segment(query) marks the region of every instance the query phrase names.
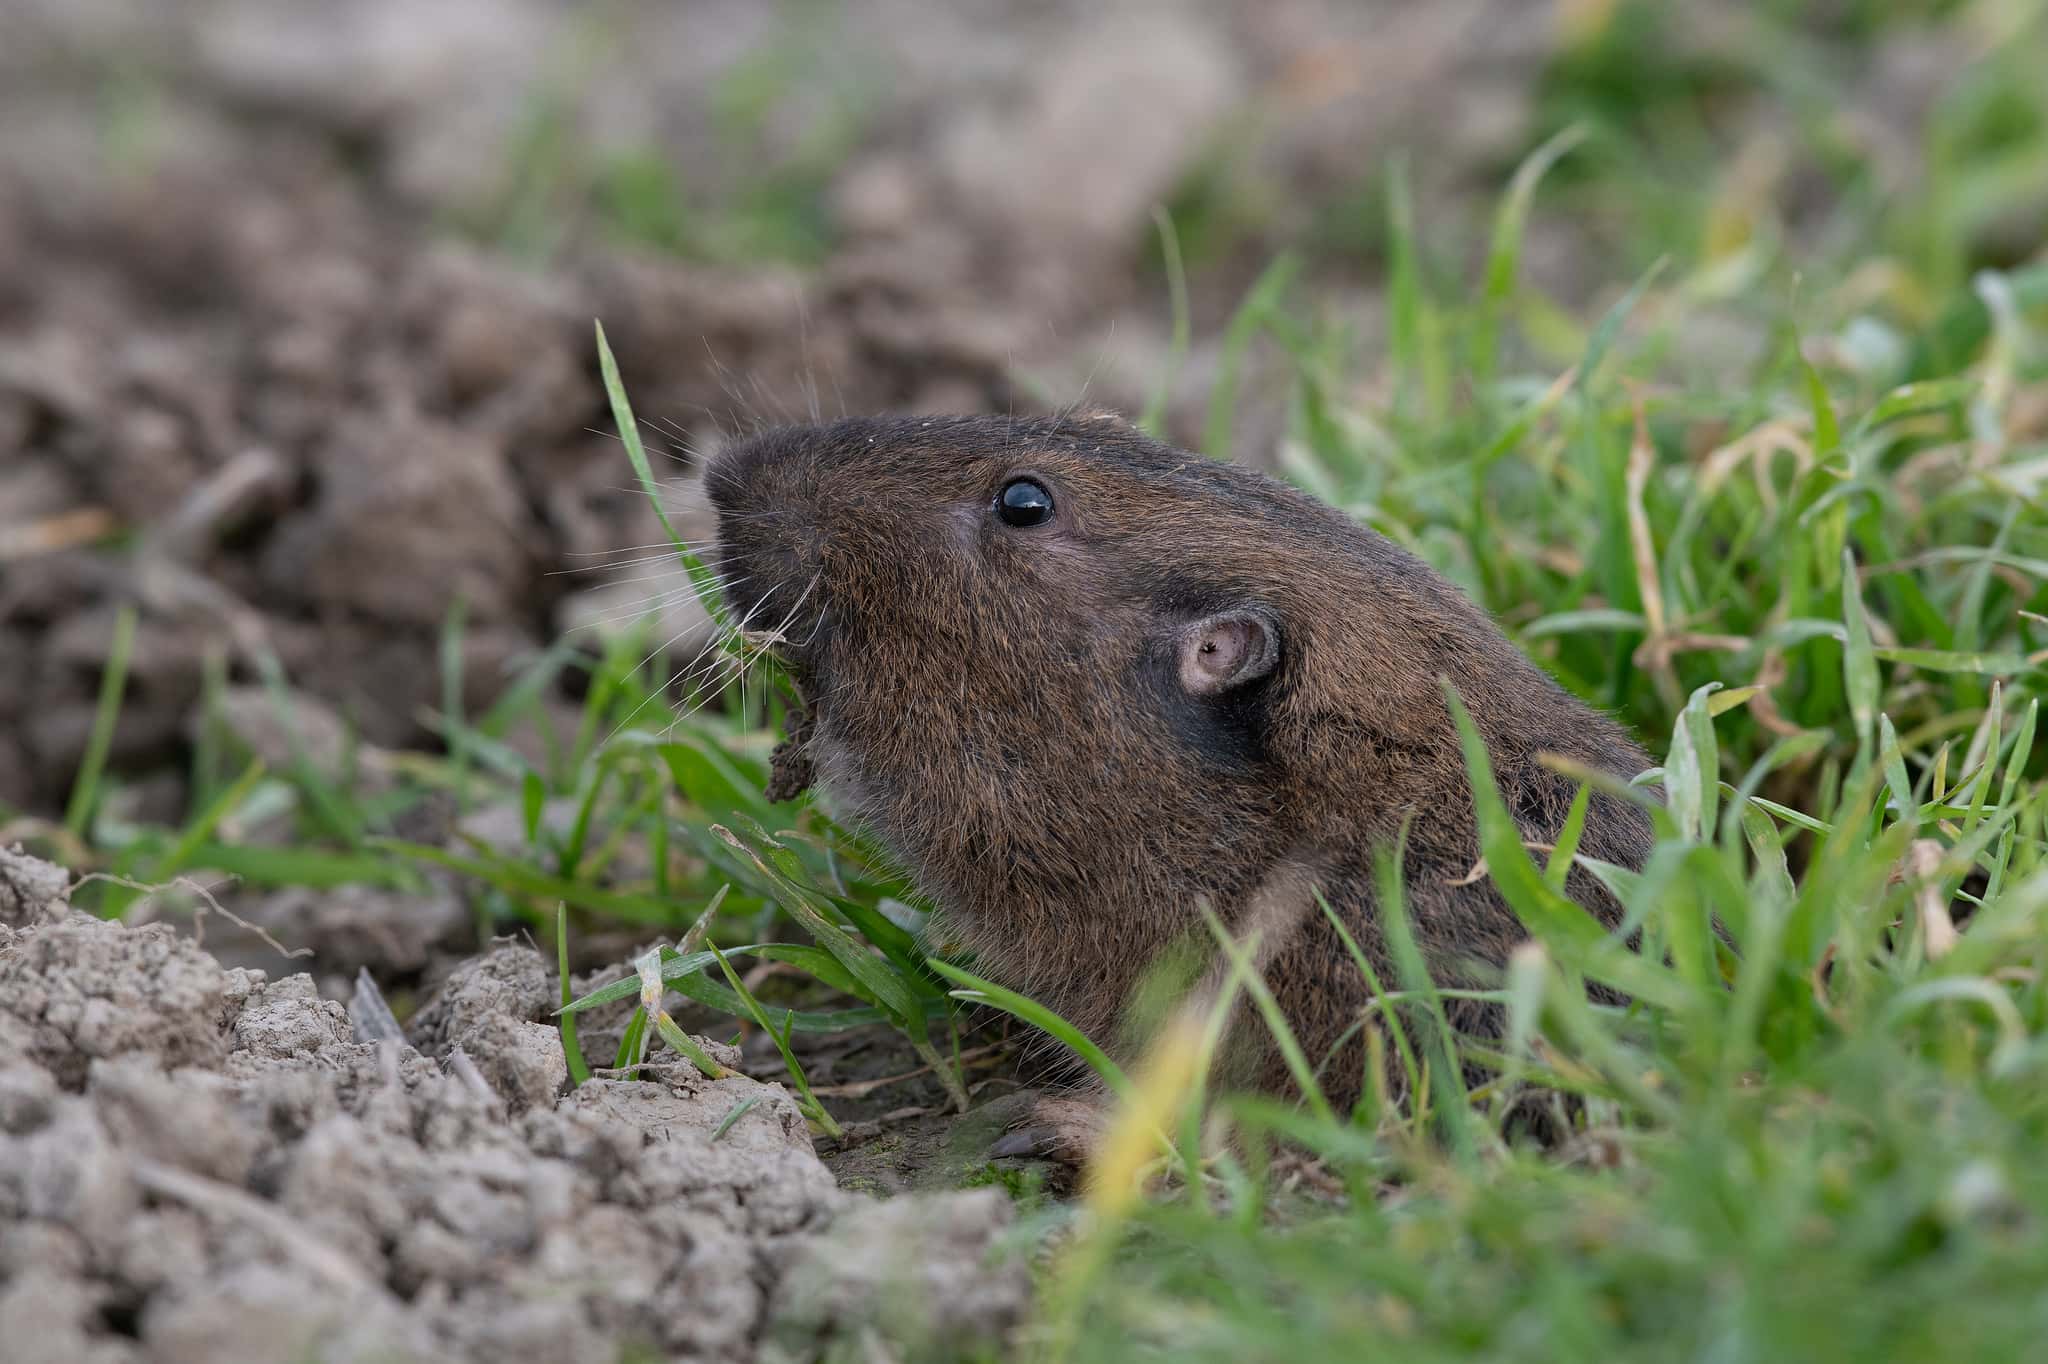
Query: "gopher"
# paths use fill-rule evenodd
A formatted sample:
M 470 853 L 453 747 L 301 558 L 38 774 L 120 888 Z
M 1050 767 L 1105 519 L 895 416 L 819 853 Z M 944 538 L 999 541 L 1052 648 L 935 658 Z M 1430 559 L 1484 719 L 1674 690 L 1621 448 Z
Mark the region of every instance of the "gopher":
M 1469 963 L 1500 967 L 1525 933 L 1490 878 L 1481 874 L 1473 799 L 1444 683 L 1456 688 L 1488 747 L 1502 795 L 1528 841 L 1555 839 L 1578 785 L 1537 760 L 1546 751 L 1627 780 L 1649 764 L 1622 727 L 1575 698 L 1521 653 L 1485 612 L 1410 552 L 1278 479 L 1168 446 L 1111 417 L 856 418 L 766 431 L 725 447 L 704 475 L 720 521 L 716 562 L 732 614 L 779 656 L 803 706 L 777 762 L 776 795 L 816 783 L 833 811 L 869 830 L 903 864 L 982 973 L 1045 1003 L 1120 1056 L 1140 1045 L 1129 1018 L 1144 973 L 1189 945 L 1214 944 L 1203 909 L 1245 941 L 1333 1104 L 1353 1102 L 1366 1082 L 1362 1028 L 1372 990 L 1317 898 L 1328 904 L 1390 988 L 1397 980 L 1377 904 L 1375 859 L 1400 839 L 1406 902 L 1419 946 L 1442 984 L 1473 983 Z M 1604 792 L 1592 796 L 1579 849 L 1605 861 L 1639 868 L 1652 843 L 1647 811 Z M 1226 1054 L 1234 1081 L 1282 1094 L 1295 1087 L 1268 1030 L 1246 1009 Z M 1575 867 L 1566 890 L 1611 927 L 1621 908 L 1594 877 Z M 1454 1029 L 1497 1035 L 1501 1010 L 1482 1000 L 1446 1002 Z

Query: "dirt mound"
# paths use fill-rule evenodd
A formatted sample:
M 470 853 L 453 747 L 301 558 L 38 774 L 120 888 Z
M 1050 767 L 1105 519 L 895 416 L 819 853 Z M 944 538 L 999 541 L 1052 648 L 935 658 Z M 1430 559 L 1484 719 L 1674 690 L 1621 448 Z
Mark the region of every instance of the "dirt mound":
M 0 855 L 0 1236 L 0 1330 L 11 1360 L 614 1360 L 635 1346 L 675 1360 L 811 1359 L 880 1322 L 905 1347 L 994 1343 L 1020 1319 L 1029 1289 L 1024 1264 L 995 1254 L 1011 1205 L 990 1189 L 877 1204 L 836 1188 L 788 1095 L 777 1085 L 676 1073 L 657 1083 L 595 1079 L 565 1094 L 566 1069 L 545 1015 L 551 992 L 546 967 L 532 950 L 506 943 L 458 970 L 415 1020 L 414 1045 L 360 1040 L 343 1005 L 319 998 L 309 978 L 227 969 L 161 924 L 135 929 L 66 912 L 62 872 L 14 852 Z
M 926 331 L 913 372 L 895 340 L 862 330 L 860 289 L 825 298 L 775 270 L 733 271 L 603 256 L 546 279 L 379 217 L 359 194 L 196 172 L 128 190 L 98 186 L 48 194 L 0 182 L 0 277 L 38 280 L 32 295 L 0 313 L 0 735 L 0 803 L 53 810 L 82 757 L 120 600 L 142 611 L 112 761 L 144 768 L 178 752 L 211 655 L 247 679 L 268 651 L 299 686 L 338 707 L 371 743 L 420 742 L 419 711 L 438 702 L 437 632 L 461 603 L 471 705 L 488 704 L 520 659 L 563 628 L 603 612 L 578 602 L 592 578 L 550 572 L 662 536 L 629 476 L 596 375 L 591 319 L 605 319 L 640 411 L 673 424 L 651 428 L 652 445 L 701 444 L 774 415 L 753 394 L 829 390 L 858 407 L 916 404 L 921 383 L 951 384 L 951 400 L 980 406 L 1006 399 L 996 356 L 963 350 Z M 134 552 L 117 560 L 90 552 L 93 541 L 137 531 Z

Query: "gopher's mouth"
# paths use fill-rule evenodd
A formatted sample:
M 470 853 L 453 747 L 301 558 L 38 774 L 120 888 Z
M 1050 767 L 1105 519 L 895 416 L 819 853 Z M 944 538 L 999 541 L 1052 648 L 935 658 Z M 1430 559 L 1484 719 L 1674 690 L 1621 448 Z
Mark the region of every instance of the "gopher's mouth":
M 796 623 L 799 611 L 816 589 L 818 582 L 814 576 L 781 622 L 767 628 L 748 628 L 744 618 L 736 631 L 743 656 L 750 661 L 765 661 L 781 682 L 787 704 L 784 739 L 772 750 L 770 775 L 764 792 L 770 800 L 778 803 L 796 799 L 812 787 L 816 770 L 809 751 L 819 709 L 814 669 L 817 658 L 816 646 L 822 618 L 805 627 Z M 745 614 L 749 617 L 757 613 L 764 596 Z

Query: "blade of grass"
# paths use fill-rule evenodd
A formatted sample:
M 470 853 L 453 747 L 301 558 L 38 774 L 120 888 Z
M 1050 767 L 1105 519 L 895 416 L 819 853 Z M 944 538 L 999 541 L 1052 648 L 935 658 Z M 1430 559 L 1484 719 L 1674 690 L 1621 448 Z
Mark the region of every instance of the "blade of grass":
M 1294 257 L 1283 255 L 1272 261 L 1257 279 L 1226 330 L 1204 434 L 1204 452 L 1213 459 L 1226 460 L 1231 456 L 1239 375 L 1244 354 L 1260 329 L 1267 323 L 1299 268 Z
M 1611 941 L 1603 927 L 1587 911 L 1548 886 L 1534 866 L 1495 783 L 1491 760 L 1474 722 L 1448 680 L 1443 688 L 1462 742 L 1480 829 L 1481 851 L 1490 874 L 1524 927 L 1567 966 L 1675 1012 L 1683 1012 L 1689 1003 L 1690 993 L 1664 968 Z
M 573 1089 L 589 1080 L 591 1073 L 578 1041 L 576 1016 L 566 1008 L 572 996 L 569 963 L 567 905 L 558 901 L 556 921 L 557 962 L 561 1010 L 558 1015 L 558 1030 Z
M 714 1080 L 725 1078 L 730 1072 L 680 1029 L 663 1006 L 663 983 L 659 971 L 662 952 L 656 948 L 643 954 L 634 961 L 640 988 L 640 1007 L 651 1020 L 657 1032 L 671 1048 L 691 1062 L 706 1078 Z
M 1568 810 L 1566 820 L 1554 845 L 1550 859 L 1544 870 L 1544 879 L 1556 892 L 1564 893 L 1568 876 L 1582 838 L 1592 790 L 1590 783 L 1581 783 Z
M 469 810 L 469 770 L 471 761 L 469 739 L 462 701 L 464 688 L 462 638 L 466 620 L 466 604 L 459 592 L 450 603 L 442 628 L 439 643 L 439 657 L 442 694 L 442 709 L 446 727 L 444 733 L 453 780 L 453 789 L 458 815 Z
M 798 1102 L 805 1116 L 835 1140 L 843 1136 L 843 1131 L 811 1089 L 806 1073 L 790 1045 L 790 1038 L 794 1028 L 794 1011 L 786 1011 L 783 1027 L 778 1029 L 769 1022 L 761 1005 L 748 989 L 724 953 L 713 944 L 709 948 L 732 990 L 745 1008 L 748 1016 L 772 1039 L 797 1090 Z
M 149 863 L 147 873 L 136 878 L 155 884 L 167 882 L 191 865 L 194 856 L 214 834 L 223 820 L 241 806 L 265 775 L 264 762 L 255 758 L 235 782 L 216 797 L 187 827 L 176 842 L 160 857 Z M 127 886 L 110 886 L 105 906 L 107 917 L 119 917 L 140 893 Z
M 1227 930 L 1213 912 L 1204 907 L 1203 918 L 1219 948 L 1228 958 L 1235 973 L 1254 1002 L 1296 1085 L 1312 1112 L 1325 1121 L 1335 1122 L 1335 1115 L 1315 1078 L 1314 1072 L 1271 988 L 1254 966 L 1251 954 L 1255 945 L 1241 943 Z
M 712 616 L 722 638 L 730 638 L 733 632 L 715 576 L 675 528 L 661 499 L 659 486 L 654 478 L 620 374 L 601 322 L 594 323 L 602 380 L 622 442 L 641 487 L 673 545 L 698 598 Z
M 647 1014 L 644 1008 L 636 1006 L 622 1033 L 620 1044 L 615 1056 L 613 1069 L 623 1071 L 639 1064 L 644 1055 Z
M 1406 907 L 1406 888 L 1403 870 L 1407 832 L 1405 824 L 1392 849 L 1383 851 L 1375 860 L 1377 908 L 1400 985 L 1422 999 L 1428 1025 L 1426 1042 L 1430 1059 L 1429 1074 L 1437 1093 L 1436 1112 L 1451 1148 L 1462 1164 L 1476 1159 L 1477 1149 L 1461 1065 L 1456 1057 L 1454 1036 Z M 1419 1109 L 1424 1097 L 1418 1089 L 1409 1093 L 1409 1103 Z
M 990 1005 L 1055 1038 L 1089 1065 L 1113 1093 L 1122 1098 L 1129 1098 L 1132 1086 L 1124 1071 L 1097 1045 L 1060 1016 L 1029 998 L 988 981 L 952 964 L 935 959 L 930 963 L 933 970 L 956 985 L 954 997 Z
M 1575 124 L 1558 132 L 1532 152 L 1517 169 L 1495 219 L 1485 267 L 1484 284 L 1476 309 L 1470 363 L 1475 386 L 1482 389 L 1490 384 L 1497 370 L 1500 322 L 1515 286 L 1522 240 L 1536 187 L 1557 161 L 1587 138 L 1589 128 Z
M 757 1094 L 737 1101 L 715 1127 L 709 1138 L 710 1143 L 717 1143 L 743 1116 L 762 1102 L 762 1094 Z M 834 1132 L 835 1136 L 844 1134 Z
M 1156 438 L 1163 438 L 1163 422 L 1174 384 L 1184 364 L 1190 343 L 1191 327 L 1187 283 L 1178 235 L 1170 214 L 1162 207 L 1155 207 L 1153 215 L 1159 236 L 1162 258 L 1168 283 L 1172 314 L 1171 340 L 1165 364 L 1137 424 L 1141 430 Z
M 267 888 L 302 887 L 312 889 L 331 889 L 338 886 L 357 884 L 403 889 L 419 885 L 417 874 L 386 857 L 363 853 L 332 852 L 316 848 L 223 843 L 209 839 L 191 848 L 184 859 L 189 867 L 216 870 L 236 876 L 249 885 Z
M 869 994 L 900 1019 L 915 1043 L 926 1036 L 925 1008 L 901 975 L 831 919 L 812 901 L 811 897 L 723 825 L 714 825 L 712 831 L 749 861 L 776 886 L 783 905 L 814 938 L 841 963 Z
M 1999 804 L 2000 811 L 2013 811 L 2019 786 L 2032 751 L 2039 711 L 2039 699 L 2030 701 L 2014 737 L 2000 793 Z M 1988 903 L 1998 898 L 2014 849 L 2017 833 L 2016 826 L 2001 837 L 1994 862 L 1987 879 L 1985 898 Z
M 123 604 L 116 613 L 111 641 L 102 674 L 92 729 L 67 804 L 63 827 L 75 838 L 85 839 L 97 804 L 100 786 L 124 694 L 138 616 L 133 605 Z
M 668 924 L 676 921 L 677 907 L 649 896 L 617 891 L 538 871 L 518 857 L 493 854 L 468 856 L 438 847 L 387 838 L 371 838 L 367 844 L 369 848 L 416 861 L 434 864 L 478 879 L 516 897 L 543 900 L 564 900 L 575 906 L 639 923 Z
M 1841 554 L 1842 607 L 1848 640 L 1844 652 L 1844 678 L 1860 754 L 1868 756 L 1873 743 L 1880 684 L 1868 621 L 1858 587 L 1858 577 L 1853 551 L 1844 547 Z
M 1377 971 L 1354 937 L 1338 916 L 1321 891 L 1317 889 L 1314 894 L 1319 907 L 1338 935 L 1354 965 L 1366 982 L 1372 994 L 1375 1006 L 1391 1032 L 1397 1052 L 1402 1062 L 1409 1095 L 1420 1093 L 1421 1068 L 1405 1027 Z M 1374 1083 L 1384 1083 L 1383 1077 L 1368 1076 Z

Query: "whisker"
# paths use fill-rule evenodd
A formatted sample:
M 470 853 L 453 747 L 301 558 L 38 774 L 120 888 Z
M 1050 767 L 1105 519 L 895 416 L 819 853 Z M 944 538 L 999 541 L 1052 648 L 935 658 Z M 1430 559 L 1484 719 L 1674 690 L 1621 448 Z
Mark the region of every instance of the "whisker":
M 818 619 L 814 624 L 812 632 L 799 647 L 808 648 L 815 640 L 822 627 L 829 612 L 829 607 L 820 611 Z
M 603 743 L 608 744 L 629 726 L 649 704 L 658 697 L 665 697 L 669 691 L 695 669 L 698 659 L 702 658 L 709 648 L 702 650 L 687 664 L 659 686 L 650 690 L 641 700 L 607 735 Z M 644 666 L 683 635 L 678 633 L 642 661 L 639 667 Z M 714 654 L 711 661 L 715 664 L 718 656 Z
M 660 427 L 648 417 L 635 415 L 637 425 L 660 440 L 669 451 L 680 451 L 684 456 L 693 454 L 686 441 L 680 443 L 667 431 Z
M 685 448 L 682 454 L 677 454 L 675 444 L 666 433 L 655 431 L 664 444 L 652 448 L 653 452 L 674 462 L 688 466 L 696 462 L 693 458 L 685 458 L 690 452 Z M 623 436 L 616 431 L 586 426 L 582 429 L 589 434 L 624 444 Z M 648 424 L 645 418 L 636 418 L 637 424 L 644 427 Z M 644 440 L 641 445 L 644 450 L 649 448 Z
M 687 676 L 680 674 L 669 682 L 670 687 L 681 683 L 687 688 L 690 684 L 707 677 L 720 666 L 731 662 L 730 655 L 714 654 L 702 663 L 686 668 Z M 677 725 L 692 718 L 706 708 L 718 693 L 718 688 L 705 691 L 698 699 L 676 715 L 666 732 L 671 734 Z M 750 664 L 760 656 L 760 650 L 743 649 L 739 657 L 739 671 L 736 681 L 742 692 L 742 704 Z M 745 627 L 754 612 L 750 611 L 748 617 L 732 633 L 745 641 L 750 634 Z M 784 618 L 785 623 L 793 617 L 794 607 L 792 613 Z
M 708 612 L 710 606 L 694 581 L 679 573 L 657 573 L 598 585 L 590 590 L 597 591 L 629 586 L 642 582 L 663 582 L 673 584 L 640 600 L 644 603 L 665 603 L 693 598 L 705 604 Z M 725 581 L 713 580 L 712 591 L 721 594 L 735 590 L 750 580 L 750 575 L 743 575 L 736 579 Z M 621 608 L 624 614 L 631 614 L 634 607 Z
M 668 564 L 678 574 L 688 572 L 673 555 L 652 554 L 604 563 L 571 566 L 548 571 L 544 576 L 570 576 L 623 571 L 655 565 Z
M 628 623 L 658 617 L 690 598 L 688 593 L 679 591 L 642 599 L 629 607 L 611 610 L 570 627 L 571 631 L 587 631 L 618 627 Z
M 623 587 L 641 583 L 664 582 L 677 584 L 673 590 L 685 590 L 699 595 L 695 580 L 679 567 L 626 577 L 608 579 L 592 586 L 592 591 Z M 722 591 L 737 584 L 714 579 L 710 585 L 713 591 Z M 547 576 L 559 576 L 583 570 L 562 570 Z M 627 564 L 610 567 L 622 569 L 641 565 Z M 655 561 L 641 561 L 643 565 Z
M 707 654 L 711 655 L 711 666 L 716 669 L 719 662 L 719 655 L 717 648 L 721 643 L 725 643 L 725 638 L 717 629 L 713 629 L 713 636 L 702 644 L 686 664 L 676 671 L 676 675 L 643 698 L 637 707 L 633 707 L 633 712 L 622 721 L 618 721 L 618 728 L 606 736 L 606 743 L 618 734 L 618 729 L 624 729 L 634 721 L 647 706 L 647 702 L 659 694 L 666 694 L 668 690 L 689 676 L 694 676 L 700 659 L 704 659 Z M 750 607 L 740 623 L 735 628 L 735 633 L 745 633 L 745 628 L 759 610 L 768 603 L 768 598 L 775 595 L 781 584 L 777 584 L 772 588 L 768 588 L 768 592 Z M 652 662 L 655 657 L 667 649 L 678 639 L 682 639 L 682 632 L 667 640 L 657 649 L 642 659 L 634 672 L 639 672 L 639 668 L 643 668 Z
M 664 416 L 652 418 L 674 432 L 680 447 L 690 451 L 701 462 L 707 461 L 711 452 L 697 450 L 693 442 L 698 438 L 691 433 L 685 431 L 672 420 Z
M 778 625 L 767 631 L 748 631 L 744 620 L 735 631 L 745 646 L 741 655 L 741 669 L 737 681 L 741 692 L 743 708 L 750 666 L 757 659 L 767 656 L 775 643 L 784 642 L 787 628 L 810 595 L 820 583 L 822 574 L 814 574 L 796 600 L 785 613 Z M 709 704 L 712 697 L 708 694 L 676 716 L 677 724 L 692 717 Z
M 641 545 L 621 546 L 603 550 L 589 551 L 564 551 L 561 557 L 587 558 L 600 557 L 642 551 L 673 550 L 675 541 L 666 539 Z M 690 544 L 685 537 L 685 545 Z M 695 551 L 697 546 L 690 546 Z

